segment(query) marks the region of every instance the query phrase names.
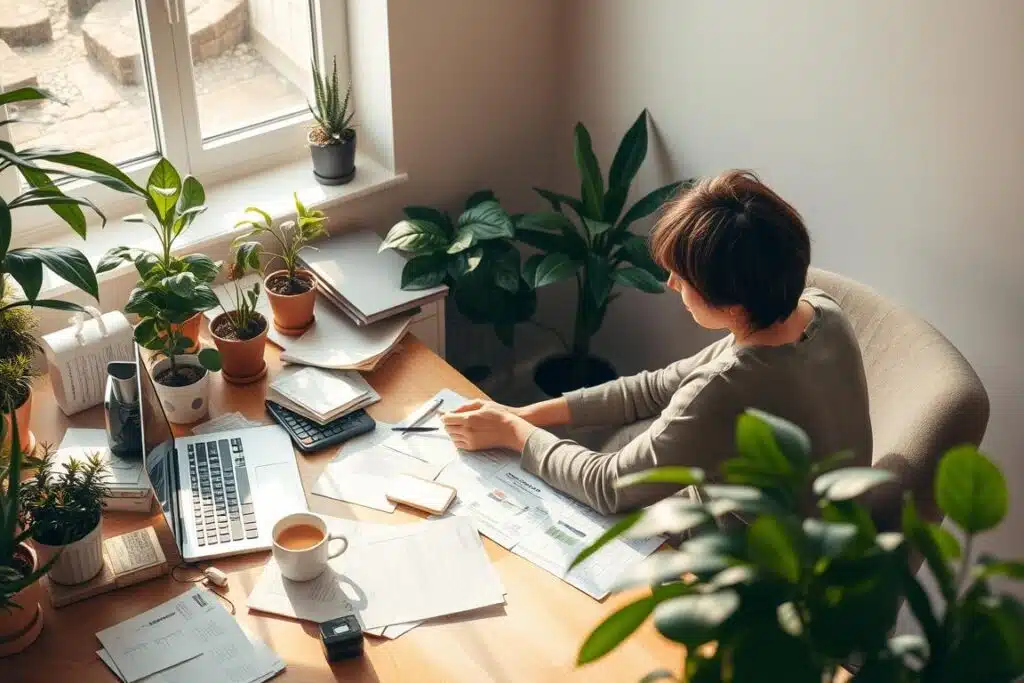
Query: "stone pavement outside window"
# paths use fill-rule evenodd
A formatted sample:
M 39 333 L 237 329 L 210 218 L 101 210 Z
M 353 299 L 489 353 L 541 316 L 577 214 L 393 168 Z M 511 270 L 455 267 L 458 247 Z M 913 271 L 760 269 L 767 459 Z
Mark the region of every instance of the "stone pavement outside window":
M 157 149 L 134 0 L 0 0 L 0 82 L 6 90 L 33 84 L 51 91 L 61 102 L 16 106 L 18 122 L 10 128 L 16 147 L 64 147 L 87 151 L 117 163 L 151 154 Z M 276 69 L 258 45 L 252 0 L 185 0 L 196 92 L 204 135 L 216 134 L 306 108 L 306 97 L 301 88 Z M 278 45 L 274 56 L 279 60 L 290 47 Z M 298 58 L 292 74 L 309 70 Z

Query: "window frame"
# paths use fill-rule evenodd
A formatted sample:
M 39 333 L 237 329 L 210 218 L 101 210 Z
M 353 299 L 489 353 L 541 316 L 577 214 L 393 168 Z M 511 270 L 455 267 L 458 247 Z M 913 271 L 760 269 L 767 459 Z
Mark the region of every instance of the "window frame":
M 202 139 L 187 23 L 183 18 L 184 0 L 136 0 L 142 37 L 157 151 L 137 160 L 118 164 L 136 182 L 143 184 L 161 156 L 167 157 L 182 173 L 196 176 L 208 187 L 297 159 L 307 153 L 307 132 L 313 119 L 309 112 L 305 110 Z M 340 83 L 350 79 L 345 0 L 303 0 L 311 9 L 312 52 L 319 66 L 337 56 Z M 63 231 L 60 222 L 47 207 L 30 207 L 19 210 L 13 237 L 16 243 L 24 244 L 51 239 Z M 93 201 L 110 220 L 139 209 L 137 202 L 104 186 L 83 181 L 70 181 L 60 185 L 64 191 Z M 0 174 L 0 192 L 7 198 L 21 193 L 20 175 L 14 168 Z M 0 139 L 9 141 L 9 127 L 0 128 Z M 312 83 L 304 83 L 301 89 L 309 100 Z M 0 119 L 6 118 L 5 107 L 0 106 Z

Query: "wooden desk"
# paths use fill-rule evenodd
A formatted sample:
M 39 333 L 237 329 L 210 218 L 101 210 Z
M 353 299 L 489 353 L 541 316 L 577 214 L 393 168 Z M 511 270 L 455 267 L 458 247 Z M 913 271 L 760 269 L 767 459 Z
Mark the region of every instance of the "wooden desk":
M 622 647 L 596 664 L 578 670 L 574 665 L 578 648 L 592 628 L 625 600 L 614 595 L 602 604 L 485 538 L 485 546 L 507 589 L 507 605 L 481 614 L 457 616 L 419 627 L 393 641 L 368 637 L 364 658 L 329 666 L 320 650 L 314 627 L 308 623 L 248 612 L 245 600 L 269 554 L 265 552 L 217 560 L 216 565 L 230 574 L 228 597 L 236 604 L 238 620 L 265 641 L 285 660 L 288 669 L 274 681 L 311 683 L 321 681 L 445 682 L 472 683 L 495 682 L 635 681 L 656 668 L 679 669 L 684 653 L 660 637 L 649 623 Z M 116 679 L 94 654 L 99 645 L 94 633 L 152 607 L 190 588 L 165 577 L 55 610 L 45 605 L 45 625 L 39 640 L 25 652 L 0 661 L 0 679 L 5 683 L 112 682 Z M 395 422 L 444 387 L 468 396 L 482 396 L 481 391 L 415 339 L 407 338 L 401 350 L 367 378 L 383 399 L 368 411 L 377 419 Z M 247 387 L 234 387 L 215 374 L 212 384 L 212 415 L 238 410 L 252 419 L 264 419 L 265 385 L 281 366 L 276 347 L 267 345 L 268 379 Z M 103 428 L 102 410 L 98 407 L 67 419 L 49 398 L 50 388 L 44 377 L 37 385 L 32 426 L 39 440 L 58 444 L 68 426 Z M 328 515 L 394 524 L 418 521 L 418 516 L 400 510 L 391 515 L 313 495 L 306 495 L 311 510 Z M 155 525 L 169 559 L 178 556 L 163 518 L 154 506 L 153 514 L 106 513 L 103 533 L 109 537 L 147 525 Z M 296 455 L 306 491 L 336 451 L 332 449 L 310 456 Z M 190 434 L 189 428 L 175 428 L 178 435 Z

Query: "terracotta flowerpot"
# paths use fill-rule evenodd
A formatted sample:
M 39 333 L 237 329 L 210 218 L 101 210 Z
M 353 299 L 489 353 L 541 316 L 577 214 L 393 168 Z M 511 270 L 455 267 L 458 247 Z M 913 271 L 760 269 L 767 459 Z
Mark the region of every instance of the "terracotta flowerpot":
M 170 361 L 165 358 L 157 362 L 151 369 L 155 389 L 169 421 L 175 424 L 191 424 L 207 416 L 209 409 L 209 372 L 201 366 L 196 355 L 180 355 L 175 357 L 178 365 L 196 368 L 200 374 L 198 381 L 184 386 L 170 386 L 160 383 L 157 378 L 170 367 Z
M 37 442 L 35 435 L 31 432 L 30 427 L 33 393 L 31 387 L 28 396 L 22 404 L 15 409 L 18 426 L 19 442 L 22 448 L 22 452 L 26 454 L 30 454 L 34 452 Z M 6 430 L 10 427 L 10 415 L 5 413 L 3 417 L 5 428 L 3 443 L 7 447 L 11 441 L 9 434 Z
M 268 324 L 265 318 L 257 312 L 256 316 L 262 323 L 262 331 L 256 336 L 249 339 L 226 338 L 216 333 L 220 325 L 227 317 L 228 313 L 221 313 L 211 322 L 210 329 L 214 342 L 221 354 L 222 364 L 221 372 L 226 381 L 236 384 L 247 384 L 257 381 L 266 375 L 267 367 L 264 357 L 265 344 L 268 331 Z
M 22 608 L 0 609 L 0 658 L 22 652 L 37 639 L 41 631 L 43 623 L 43 615 L 40 604 L 42 589 L 38 580 L 12 596 L 13 602 Z M 15 558 L 20 559 L 28 571 L 35 571 L 39 566 L 35 551 L 23 542 L 15 551 Z
M 296 277 L 310 283 L 310 289 L 305 292 L 294 294 L 278 294 L 268 284 L 277 277 L 288 274 L 286 270 L 278 270 L 268 275 L 265 280 L 264 287 L 273 311 L 274 325 L 279 333 L 291 336 L 297 336 L 303 334 L 314 321 L 314 312 L 316 297 L 316 282 L 313 274 L 305 270 L 296 270 Z
M 202 313 L 197 313 L 180 324 L 171 324 L 172 330 L 180 330 L 186 337 L 194 342 L 192 346 L 186 351 L 189 353 L 196 353 L 200 346 L 199 342 L 200 328 L 202 320 Z
M 77 585 L 88 581 L 96 576 L 103 568 L 104 563 L 102 543 L 102 517 L 93 530 L 84 537 L 65 546 L 51 546 L 33 539 L 33 544 L 38 554 L 38 560 L 43 567 L 51 558 L 60 553 L 57 559 L 47 572 L 47 576 L 51 581 L 63 585 Z

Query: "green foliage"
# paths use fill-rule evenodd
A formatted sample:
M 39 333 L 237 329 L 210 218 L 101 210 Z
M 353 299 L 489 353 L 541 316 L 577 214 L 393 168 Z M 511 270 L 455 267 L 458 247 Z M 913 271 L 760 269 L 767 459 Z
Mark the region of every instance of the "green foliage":
M 577 282 L 577 307 L 571 351 L 576 359 L 575 368 L 582 373 L 592 337 L 602 325 L 608 306 L 615 297 L 613 289 L 618 284 L 650 293 L 661 293 L 668 274 L 652 260 L 644 240 L 630 231 L 632 223 L 653 213 L 691 181 L 670 183 L 649 193 L 622 214 L 630 187 L 646 156 L 648 147 L 647 114 L 645 109 L 622 138 L 608 173 L 606 185 L 586 127 L 578 122 L 574 130 L 574 155 L 581 182 L 579 198 L 539 188 L 534 189 L 551 205 L 552 211 L 523 215 L 517 223 L 516 239 L 541 251 L 527 261 L 524 273 L 527 284 L 535 288 L 575 277 Z
M 16 169 L 31 188 L 13 198 L 0 197 L 0 313 L 5 313 L 15 307 L 28 306 L 73 311 L 84 310 L 80 305 L 63 300 L 39 298 L 45 268 L 98 300 L 98 285 L 95 273 L 85 256 L 79 250 L 69 247 L 26 247 L 11 249 L 13 230 L 13 213 L 16 209 L 37 206 L 47 206 L 82 239 L 86 238 L 87 222 L 83 207 L 96 214 L 104 224 L 106 218 L 91 201 L 65 195 L 57 183 L 67 179 L 82 179 L 102 184 L 122 192 L 144 197 L 145 191 L 115 166 L 88 153 L 49 148 L 34 148 L 17 150 L 0 136 L 0 174 L 9 168 Z M 34 101 L 53 98 L 48 92 L 32 87 L 27 87 L 0 94 L 0 107 L 10 103 Z M 9 277 L 20 285 L 24 299 L 12 298 Z M 0 120 L 0 128 L 11 125 L 16 119 Z
M 197 341 L 186 337 L 179 326 L 194 315 L 218 306 L 219 302 L 211 286 L 222 265 L 201 254 L 177 256 L 171 253 L 175 242 L 206 208 L 204 187 L 196 178 L 187 175 L 183 180 L 170 161 L 162 157 L 150 174 L 146 184 L 145 196 L 152 218 L 137 214 L 126 217 L 124 221 L 147 226 L 157 237 L 161 248 L 156 252 L 127 246 L 117 247 L 107 252 L 96 267 L 99 274 L 111 270 L 123 263 L 134 264 L 140 279 L 130 294 L 124 312 L 140 316 L 140 321 L 135 330 L 135 342 L 147 349 L 156 351 L 170 359 L 172 372 L 178 371 L 175 356 L 186 353 Z M 215 371 L 216 362 L 203 367 Z
M 808 436 L 795 425 L 752 409 L 737 420 L 737 456 L 723 464 L 725 484 L 704 486 L 703 504 L 673 497 L 627 516 L 578 556 L 577 564 L 615 537 L 691 531 L 679 550 L 659 550 L 618 580 L 618 590 L 648 584 L 652 591 L 614 613 L 595 629 L 579 651 L 579 664 L 591 662 L 613 650 L 649 617 L 662 635 L 689 649 L 681 681 L 711 683 L 769 680 L 819 682 L 833 680 L 841 664 L 856 661 L 862 665 L 852 680 L 868 683 L 951 683 L 968 680 L 1007 683 L 1024 673 L 1024 607 L 1014 597 L 993 593 L 991 578 L 1024 579 L 1024 562 L 982 557 L 972 569 L 970 548 L 976 532 L 994 528 L 1005 516 L 1008 496 L 1000 469 L 971 445 L 951 449 L 941 460 L 935 484 L 936 501 L 966 536 L 964 550 L 951 532 L 920 519 L 911 497 L 906 498 L 901 532 L 878 533 L 858 498 L 871 489 L 891 483 L 892 474 L 869 468 L 828 469 L 843 458 L 830 458 L 828 464 L 812 463 Z M 700 484 L 705 478 L 702 471 L 676 467 L 657 469 L 621 480 L 620 487 L 648 483 Z M 923 556 L 947 607 L 938 613 L 910 566 L 911 553 Z M 890 636 L 900 605 L 905 601 L 925 636 Z M 738 530 L 722 516 L 738 512 L 749 525 Z M 805 517 L 808 500 L 816 499 L 821 517 Z M 694 651 L 705 643 L 716 643 L 713 655 Z
M 19 566 L 16 560 L 16 549 L 31 537 L 33 530 L 32 522 L 23 515 L 21 509 L 21 484 L 24 459 L 18 434 L 17 415 L 11 412 L 9 426 L 5 420 L 0 420 L 0 444 L 9 437 L 10 448 L 0 466 L 0 609 L 6 610 L 26 607 L 13 602 L 13 597 L 17 592 L 39 580 L 57 558 L 53 557 L 48 564 L 34 570 Z
M 403 269 L 401 287 L 407 290 L 419 290 L 446 284 L 451 288 L 456 305 L 461 313 L 473 323 L 493 325 L 500 340 L 510 347 L 514 340 L 514 325 L 531 319 L 536 309 L 536 298 L 533 288 L 525 278 L 526 270 L 521 264 L 520 254 L 511 241 L 515 234 L 515 220 L 503 209 L 491 190 L 481 190 L 469 196 L 464 210 L 454 222 L 447 213 L 430 207 L 410 206 L 404 209 L 406 219 L 392 226 L 380 249 L 395 249 L 411 256 Z
M 32 538 L 47 545 L 56 546 L 65 545 L 81 539 L 91 532 L 99 522 L 104 504 L 104 499 L 109 491 L 106 482 L 109 475 L 107 469 L 98 454 L 92 454 L 84 460 L 70 459 L 60 467 L 54 461 L 54 449 L 47 447 L 33 476 L 22 482 L 21 497 L 22 514 L 28 518 L 32 532 Z
M 33 314 L 24 308 L 16 307 L 0 311 L 0 413 L 9 412 L 23 403 L 29 392 L 32 379 L 40 373 L 33 365 L 34 357 L 39 348 L 34 332 L 36 328 L 36 320 Z
M 324 225 L 327 219 L 323 211 L 307 208 L 299 199 L 296 191 L 293 195 L 296 213 L 295 221 L 286 221 L 275 227 L 270 213 L 255 207 L 247 207 L 246 212 L 250 217 L 238 222 L 235 227 L 243 227 L 247 230 L 232 242 L 235 255 L 234 269 L 260 271 L 260 259 L 266 256 L 280 258 L 286 270 L 292 288 L 299 286 L 296 274 L 299 256 L 302 250 L 312 247 L 310 242 L 327 234 Z M 261 242 L 260 238 L 268 238 L 274 247 L 269 249 Z
M 351 93 L 351 83 L 349 83 L 343 98 L 341 98 L 337 72 L 336 56 L 332 62 L 332 71 L 329 77 L 319 70 L 315 62 L 311 62 L 316 108 L 310 103 L 308 108 L 322 131 L 329 138 L 333 140 L 339 140 L 351 138 L 354 133 L 350 125 L 354 115 L 354 109 L 350 110 L 349 105 Z
M 258 280 L 249 289 L 243 289 L 237 281 L 244 277 L 254 261 L 258 272 L 258 257 L 251 253 L 247 255 L 242 254 L 240 250 L 236 250 L 235 261 L 230 269 L 229 278 L 233 281 L 234 289 L 230 310 L 221 303 L 226 319 L 230 325 L 236 337 L 241 340 L 252 339 L 262 332 L 267 323 L 263 316 L 256 310 L 261 290 L 261 284 Z

